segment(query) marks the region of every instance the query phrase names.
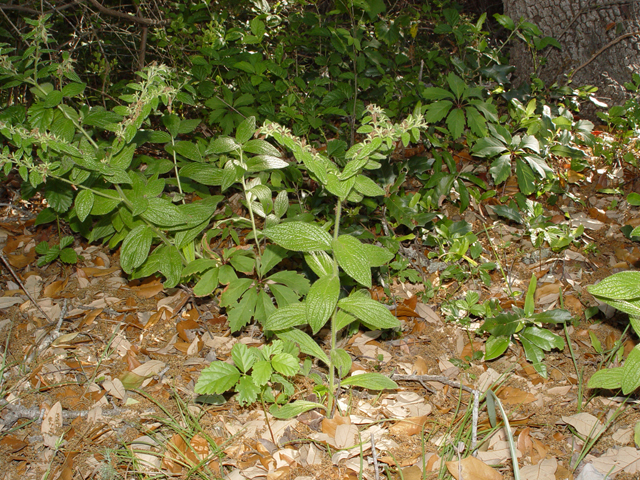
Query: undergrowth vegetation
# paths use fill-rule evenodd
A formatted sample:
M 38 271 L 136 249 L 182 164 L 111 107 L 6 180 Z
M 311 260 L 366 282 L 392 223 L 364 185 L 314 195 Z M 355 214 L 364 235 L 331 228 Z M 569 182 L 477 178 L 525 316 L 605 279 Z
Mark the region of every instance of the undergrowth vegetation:
M 572 178 L 591 169 L 583 150 L 591 149 L 608 163 L 621 162 L 637 167 L 632 142 L 640 124 L 640 108 L 635 100 L 600 115 L 616 135 L 612 144 L 595 135 L 593 122 L 579 118 L 579 102 L 587 101 L 593 90 L 544 85 L 534 76 L 528 86 L 514 90 L 509 81 L 508 45 L 516 38 L 528 43 L 535 65 L 544 61 L 545 50 L 560 47 L 531 24 L 504 17 L 470 19 L 445 1 L 388 13 L 382 1 L 337 2 L 337 9 L 323 14 L 309 6 L 256 2 L 252 10 L 207 11 L 205 25 L 198 22 L 204 12 L 190 4 L 173 13 L 166 29 L 156 28 L 149 37 L 156 47 L 165 49 L 173 62 L 151 62 L 132 78 L 109 77 L 104 71 L 113 61 L 96 54 L 72 56 L 53 40 L 60 25 L 48 15 L 26 21 L 31 27 L 18 43 L 0 43 L 0 134 L 4 137 L 0 160 L 3 178 L 19 173 L 23 200 L 42 195 L 48 205 L 37 217 L 36 224 L 57 223 L 58 239 L 37 245 L 40 266 L 56 261 L 76 263 L 70 232 L 120 251 L 120 265 L 131 279 L 160 276 L 166 289 L 182 285 L 197 297 L 218 296 L 232 332 L 258 327 L 272 341 L 261 350 L 237 344 L 232 353 L 233 365 L 216 360 L 202 372 L 195 389 L 204 396 L 236 391 L 239 404 L 259 402 L 276 417 L 287 418 L 317 407 L 332 417 L 338 388 L 394 389 L 397 383 L 378 372 L 349 376 L 353 360 L 338 344 L 338 334 L 362 327 L 401 336 L 400 324 L 384 304 L 370 297 L 370 289 L 379 284 L 388 296 L 392 280 L 426 284 L 422 299 L 429 300 L 447 279 L 489 286 L 492 274 L 507 280 L 507 269 L 496 246 L 486 249 L 464 215 L 471 205 L 487 201 L 489 213 L 524 226 L 534 248 L 585 248 L 584 229 L 560 225 L 543 215 L 542 202 L 555 202 Z M 505 309 L 471 291 L 464 298 L 450 296 L 441 307 L 447 319 L 467 325 L 480 318 L 484 323 L 477 335 L 486 342 L 485 360 L 499 357 L 517 341 L 537 372 L 546 378 L 545 353 L 565 346 L 564 338 L 546 327 L 571 321 L 571 315 L 564 309 L 536 313 L 534 276 L 527 292 L 506 292 L 525 303 Z M 631 315 L 638 332 L 638 279 L 619 275 L 592 289 L 593 295 Z M 590 386 L 632 392 L 640 382 L 637 348 L 622 366 L 595 375 Z M 315 375 L 317 401 L 295 400 L 294 375 L 311 372 L 311 357 L 326 366 L 326 376 Z M 426 260 L 443 264 L 436 279 L 427 277 L 428 267 L 407 253 L 407 245 L 417 240 L 430 249 Z M 485 30 L 488 19 L 504 29 L 503 42 L 491 38 Z M 314 337 L 324 327 L 331 331 L 328 351 L 321 348 Z M 448 219 L 443 205 L 453 205 L 459 215 Z M 637 74 L 627 87 L 635 92 L 640 84 Z M 309 356 L 304 365 L 297 364 L 299 351 Z M 101 80 L 84 78 L 90 68 Z

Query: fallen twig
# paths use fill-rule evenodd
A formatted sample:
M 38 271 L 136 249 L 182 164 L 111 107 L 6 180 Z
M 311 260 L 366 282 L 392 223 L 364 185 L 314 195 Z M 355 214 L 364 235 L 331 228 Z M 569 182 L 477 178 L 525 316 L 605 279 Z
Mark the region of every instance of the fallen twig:
M 42 421 L 46 413 L 46 409 L 28 408 L 7 403 L 0 407 L 0 408 L 9 410 L 9 412 L 4 418 L 4 428 L 6 429 L 11 427 L 18 420 L 23 418 L 35 420 L 39 423 Z M 72 420 L 79 417 L 86 417 L 94 410 L 68 411 L 62 410 L 62 416 L 63 420 Z M 114 408 L 103 410 L 99 413 L 104 416 L 116 416 L 126 411 L 117 407 L 112 407 Z
M 4 255 L 0 250 L 0 258 L 13 277 L 29 299 L 40 312 L 47 319 L 50 324 L 54 323 L 38 304 L 24 285 L 19 277 L 13 269 Z
M 480 391 L 451 380 L 445 376 L 429 375 L 405 375 L 395 374 L 390 377 L 392 380 L 411 381 L 416 381 L 421 383 L 428 391 L 429 389 L 424 382 L 436 382 L 448 385 L 473 394 L 472 427 L 471 450 L 474 451 L 477 444 L 477 431 L 478 415 L 480 395 Z
M 48 334 L 44 335 L 37 340 L 26 357 L 27 362 L 31 362 L 35 357 L 37 352 L 43 351 L 51 345 L 60 335 L 60 330 L 62 323 L 67 311 L 67 299 L 64 299 L 63 306 L 60 313 L 58 321 L 54 328 Z
M 372 457 L 374 470 L 375 480 L 379 480 L 379 475 L 378 466 L 377 455 L 374 438 L 374 434 L 372 432 L 370 436 L 370 437 L 372 453 Z

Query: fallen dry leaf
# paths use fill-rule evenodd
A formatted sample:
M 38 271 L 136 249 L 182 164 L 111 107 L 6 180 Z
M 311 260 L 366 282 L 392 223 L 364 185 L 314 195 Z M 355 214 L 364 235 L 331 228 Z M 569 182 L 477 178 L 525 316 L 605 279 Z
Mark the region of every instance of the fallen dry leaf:
M 497 393 L 497 397 L 501 399 L 503 404 L 514 405 L 527 404 L 536 401 L 536 396 L 528 392 L 519 389 L 514 387 L 505 386 L 499 389 Z
M 500 480 L 503 478 L 501 474 L 483 462 L 472 456 L 470 456 L 461 460 L 460 462 L 456 461 L 446 462 L 447 469 L 452 476 L 457 480 Z
M 345 424 L 341 424 L 336 427 L 335 436 L 335 448 L 348 448 L 353 447 L 356 443 L 358 435 L 358 429 L 356 425 Z
M 566 423 L 574 427 L 578 434 L 586 438 L 595 438 L 603 431 L 604 427 L 602 423 L 597 418 L 590 414 L 585 412 L 580 413 L 569 416 L 562 416 L 562 420 Z
M 24 448 L 29 445 L 29 443 L 14 436 L 9 434 L 8 434 L 0 439 L 0 448 L 9 453 L 16 453 Z
M 337 414 L 331 419 L 325 418 L 322 421 L 322 432 L 332 437 L 335 437 L 337 427 L 344 424 L 348 425 L 352 424 L 349 416 L 341 416 Z
M 604 474 L 609 474 L 612 479 L 614 475 L 623 471 L 630 474 L 636 474 L 640 473 L 640 450 L 630 447 L 623 447 L 619 449 L 610 449 L 602 456 L 592 460 L 593 466 L 599 471 Z
M 531 428 L 527 427 L 521 431 L 518 437 L 516 446 L 518 450 L 525 456 L 529 456 L 532 450 L 533 446 L 532 439 L 530 433 L 530 429 Z
M 535 438 L 532 438 L 533 450 L 531 454 L 531 460 L 533 464 L 536 464 L 546 457 L 549 450 L 550 449 L 546 446 L 539 440 Z
M 411 467 L 406 467 L 402 469 L 402 477 L 406 480 L 422 480 L 423 476 L 422 475 L 422 470 L 417 466 L 409 466 Z
M 63 280 L 59 280 L 52 282 L 44 288 L 43 293 L 43 297 L 56 298 L 57 294 L 65 288 L 68 282 L 68 278 Z
M 62 414 L 62 407 L 60 402 L 56 402 L 46 413 L 43 418 L 41 426 L 41 432 L 43 436 L 43 442 L 45 446 L 54 449 L 59 437 L 55 434 L 62 428 L 63 421 Z
M 381 348 L 375 345 L 368 344 L 357 346 L 363 356 L 369 360 L 376 361 L 381 358 L 382 362 L 386 363 L 392 360 L 393 356 L 388 351 Z
M 199 324 L 195 320 L 189 319 L 177 323 L 176 329 L 180 338 L 185 342 L 190 342 L 192 341 L 187 334 L 187 330 L 192 330 L 200 328 Z
M 428 415 L 417 417 L 410 417 L 400 421 L 389 428 L 389 432 L 394 435 L 405 435 L 410 436 L 418 434 L 422 432 L 424 424 L 427 422 Z
M 549 459 L 546 459 L 534 465 L 523 466 L 520 470 L 520 476 L 521 480 L 556 480 L 555 472 L 557 471 L 558 463 L 554 457 Z
M 130 287 L 131 291 L 141 298 L 151 298 L 164 290 L 164 287 L 162 282 L 156 278 L 152 278 L 138 285 Z
M 428 366 L 424 358 L 418 355 L 415 360 L 413 364 L 412 371 L 413 372 L 417 375 L 424 375 L 428 373 Z
M 97 267 L 84 267 L 77 270 L 82 270 L 84 274 L 88 277 L 100 277 L 108 275 L 115 272 L 119 271 L 121 269 L 118 267 L 105 268 Z

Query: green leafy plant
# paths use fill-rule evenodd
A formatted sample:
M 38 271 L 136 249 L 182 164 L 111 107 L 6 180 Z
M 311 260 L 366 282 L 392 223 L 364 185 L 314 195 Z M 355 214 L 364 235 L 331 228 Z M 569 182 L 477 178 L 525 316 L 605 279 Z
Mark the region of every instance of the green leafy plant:
M 366 137 L 347 151 L 345 155 L 347 162 L 342 170 L 328 157 L 316 152 L 285 128 L 275 124 L 267 124 L 262 129 L 262 133 L 273 138 L 279 143 L 292 151 L 297 161 L 303 164 L 308 173 L 329 194 L 336 198 L 335 216 L 332 221 L 322 226 L 315 222 L 285 221 L 265 228 L 262 235 L 284 249 L 302 253 L 309 268 L 317 277 L 303 301 L 289 304 L 274 311 L 264 323 L 264 329 L 275 333 L 279 338 L 296 342 L 305 354 L 313 356 L 329 367 L 327 405 L 299 400 L 282 407 L 272 406 L 271 413 L 277 417 L 290 417 L 314 408 L 321 408 L 332 414 L 338 378 L 341 387 L 354 386 L 377 390 L 396 388 L 396 383 L 378 372 L 347 377 L 351 367 L 351 358 L 345 350 L 337 348 L 338 331 L 357 321 L 372 329 L 391 329 L 399 327 L 399 322 L 386 307 L 371 299 L 368 291 L 355 287 L 348 296 L 341 295 L 341 286 L 355 283 L 369 289 L 372 285 L 371 268 L 385 264 L 394 256 L 385 248 L 363 243 L 353 236 L 340 233 L 343 203 L 359 202 L 366 196 L 383 196 L 384 190 L 362 173 L 366 169 L 379 168 L 378 159 L 384 158 L 383 152 L 389 152 L 397 140 L 406 144 L 419 139 L 420 129 L 426 126 L 420 116 L 410 116 L 400 124 L 392 124 L 380 109 L 371 104 L 358 132 Z M 309 335 L 297 326 L 308 326 L 314 335 L 328 322 L 331 328 L 331 348 L 328 356 Z
M 491 318 L 486 319 L 480 330 L 490 334 L 485 343 L 485 360 L 492 360 L 502 355 L 513 341 L 517 340 L 522 346 L 527 360 L 531 362 L 538 373 L 545 378 L 547 377 L 547 366 L 543 363 L 545 353 L 554 349 L 563 349 L 565 344 L 563 338 L 543 327 L 544 324 L 554 324 L 565 323 L 571 319 L 571 314 L 562 308 L 534 314 L 535 304 L 534 296 L 537 282 L 534 274 L 532 276 L 527 292 L 523 309 L 514 306 L 510 311 L 503 312 Z
M 629 315 L 630 324 L 636 335 L 640 335 L 640 286 L 640 272 L 632 271 L 626 271 L 617 273 L 606 278 L 597 284 L 587 287 L 588 292 L 592 294 L 595 298 Z M 635 346 L 628 355 L 623 366 L 603 369 L 598 371 L 589 379 L 588 387 L 615 390 L 621 389 L 624 395 L 632 393 L 640 386 L 640 346 Z
M 264 403 L 285 403 L 293 395 L 295 390 L 291 380 L 299 372 L 300 368 L 298 361 L 299 350 L 293 342 L 276 340 L 260 349 L 248 346 L 236 342 L 231 351 L 232 364 L 220 361 L 214 361 L 202 371 L 195 387 L 196 392 L 202 394 L 222 394 L 233 389 L 237 394 L 237 400 L 240 405 L 252 404 L 258 400 Z
M 474 155 L 485 158 L 496 158 L 491 162 L 490 172 L 496 185 L 505 182 L 511 174 L 513 161 L 515 160 L 515 169 L 520 191 L 527 196 L 536 191 L 536 178 L 543 179 L 551 176 L 553 172 L 540 155 L 540 146 L 538 140 L 532 135 L 518 135 L 512 136 L 506 128 L 499 125 L 488 124 L 489 135 L 478 140 L 474 145 L 471 151 Z
M 531 241 L 535 248 L 541 248 L 545 241 L 553 251 L 559 251 L 569 246 L 578 242 L 584 231 L 583 225 L 573 228 L 565 224 L 556 224 L 552 222 L 550 217 L 544 215 L 544 210 L 542 204 L 531 200 L 527 198 L 521 193 L 517 193 L 508 205 L 495 205 L 490 208 L 498 215 L 520 224 L 524 226 L 526 233 L 530 235 Z
M 486 302 L 480 303 L 480 294 L 476 292 L 468 291 L 463 299 L 451 300 L 443 302 L 441 309 L 446 321 L 454 321 L 464 325 L 468 325 L 473 321 L 472 317 L 480 319 L 494 315 L 502 310 L 496 300 L 491 300 Z
M 477 237 L 471 230 L 471 225 L 465 221 L 454 222 L 448 219 L 441 219 L 434 227 L 434 232 L 427 235 L 425 244 L 435 249 L 427 254 L 429 258 L 437 258 L 445 262 L 453 264 L 443 271 L 443 278 L 455 278 L 460 282 L 471 276 L 479 277 L 487 286 L 492 282 L 488 273 L 496 268 L 496 264 L 492 262 L 482 261 L 481 256 L 483 248 Z
M 521 18 L 516 24 L 508 15 L 498 14 L 494 14 L 494 17 L 498 23 L 511 33 L 502 46 L 508 45 L 511 40 L 514 36 L 523 41 L 527 46 L 531 55 L 533 65 L 531 77 L 531 85 L 534 95 L 538 91 L 544 90 L 545 86 L 543 81 L 538 76 L 539 70 L 546 62 L 546 58 L 539 53 L 550 46 L 561 49 L 560 43 L 555 39 L 548 36 L 544 36 L 541 30 L 536 25 Z
M 61 238 L 59 244 L 49 245 L 48 241 L 41 241 L 35 248 L 35 252 L 42 256 L 37 261 L 37 266 L 43 266 L 58 259 L 64 263 L 75 264 L 78 259 L 76 252 L 71 248 L 68 247 L 73 244 L 74 240 L 73 236 L 66 236 Z
M 447 133 L 451 134 L 452 140 L 460 139 L 467 126 L 477 137 L 484 137 L 487 133 L 486 124 L 488 120 L 492 122 L 497 122 L 497 109 L 491 101 L 484 98 L 483 89 L 479 87 L 470 86 L 454 73 L 449 73 L 446 80 L 450 90 L 439 87 L 426 87 L 421 92 L 421 97 L 429 102 L 434 101 L 424 107 L 426 121 L 430 123 L 437 123 L 446 117 Z
M 262 324 L 275 309 L 270 294 L 275 298 L 279 307 L 283 307 L 305 295 L 309 288 L 309 282 L 304 276 L 292 271 L 278 271 L 267 276 L 269 272 L 287 256 L 288 252 L 276 245 L 262 246 L 257 223 L 260 217 L 265 227 L 277 225 L 289 210 L 289 200 L 286 190 L 279 191 L 274 200 L 268 172 L 285 168 L 290 165 L 280 158 L 280 152 L 265 140 L 252 138 L 256 132 L 255 117 L 249 117 L 238 125 L 235 137 L 222 136 L 213 141 L 204 152 L 204 156 L 210 153 L 220 155 L 219 162 L 223 168 L 195 163 L 186 166 L 180 171 L 180 175 L 189 175 L 194 179 L 220 185 L 223 192 L 238 183 L 242 189 L 249 218 L 233 217 L 223 222 L 250 226 L 254 244 L 247 248 L 224 249 L 221 254 L 210 248 L 210 242 L 223 232 L 217 227 L 208 231 L 201 239 L 200 258 L 195 259 L 182 270 L 181 277 L 187 279 L 196 275 L 200 277 L 194 288 L 194 293 L 199 296 L 209 295 L 220 284 L 226 285 L 219 304 L 226 308 L 231 331 L 238 331 L 253 319 Z M 187 145 L 194 145 L 183 141 Z

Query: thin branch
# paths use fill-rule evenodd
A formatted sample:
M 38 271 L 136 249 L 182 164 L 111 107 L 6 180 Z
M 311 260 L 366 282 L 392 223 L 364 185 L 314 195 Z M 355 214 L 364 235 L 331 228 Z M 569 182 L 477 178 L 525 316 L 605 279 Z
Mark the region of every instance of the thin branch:
M 640 30 L 635 32 L 631 32 L 620 36 L 610 42 L 600 49 L 587 61 L 578 67 L 574 70 L 571 76 L 573 77 L 578 71 L 587 66 L 593 61 L 601 54 L 608 49 L 618 43 L 624 39 L 634 36 L 640 35 Z
M 36 15 L 48 14 L 62 11 L 69 8 L 79 4 L 85 0 L 74 0 L 64 5 L 58 6 L 52 6 L 52 8 L 43 12 L 27 7 L 19 5 L 0 5 L 0 10 L 5 11 L 19 11 Z
M 45 409 L 29 408 L 23 407 L 9 403 L 0 406 L 0 409 L 8 409 L 9 413 L 4 416 L 5 428 L 12 425 L 21 418 L 36 420 L 39 424 L 43 420 L 45 413 Z M 80 417 L 87 417 L 91 412 L 91 410 L 73 411 L 68 411 L 64 410 L 62 413 L 62 420 L 68 420 Z M 114 416 L 119 415 L 126 410 L 116 407 L 110 409 L 102 410 L 100 415 L 107 416 Z
M 436 382 L 448 385 L 458 389 L 466 391 L 473 394 L 476 390 L 472 388 L 462 384 L 458 382 L 453 381 L 448 378 L 444 376 L 428 375 L 405 375 L 395 374 L 390 377 L 393 380 L 407 381 L 428 382 Z
M 13 269 L 4 255 L 2 251 L 0 251 L 0 258 L 5 266 L 10 272 L 12 276 L 16 281 L 20 287 L 25 293 L 29 299 L 33 304 L 48 321 L 50 324 L 54 323 L 42 308 L 38 304 L 24 285 L 21 280 Z
M 472 420 L 472 427 L 471 450 L 475 450 L 477 443 L 477 436 L 478 414 L 479 407 L 480 391 L 451 380 L 445 376 L 429 375 L 403 375 L 395 374 L 390 377 L 392 380 L 411 381 L 417 381 L 427 388 L 424 382 L 436 382 L 448 385 L 458 389 L 472 393 L 474 397 L 473 401 Z
M 87 1 L 99 11 L 104 14 L 113 17 L 119 18 L 128 22 L 148 26 L 155 26 L 166 25 L 171 22 L 168 20 L 156 20 L 135 16 L 106 7 L 97 0 L 76 0 L 62 6 L 53 8 L 44 12 L 41 12 L 37 10 L 19 5 L 0 5 L 0 10 L 5 11 L 13 10 L 28 13 L 34 15 L 38 15 L 52 13 L 83 3 Z
M 169 20 L 161 20 L 161 21 L 139 17 L 135 16 L 105 7 L 97 0 L 88 0 L 88 2 L 101 12 L 107 15 L 121 19 L 132 23 L 136 23 L 141 25 L 152 26 L 165 25 L 169 23 Z
M 374 470 L 375 480 L 379 480 L 379 474 L 378 465 L 377 454 L 375 444 L 374 434 L 372 432 L 370 436 L 370 437 L 372 452 L 373 464 Z

